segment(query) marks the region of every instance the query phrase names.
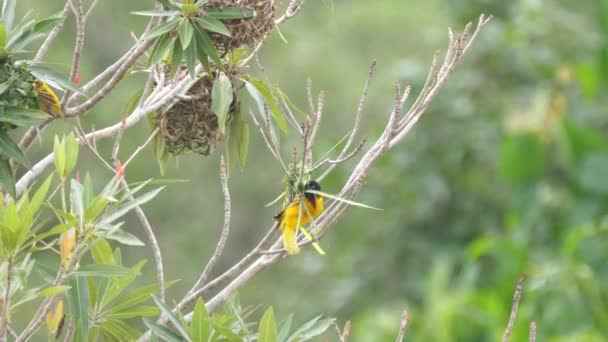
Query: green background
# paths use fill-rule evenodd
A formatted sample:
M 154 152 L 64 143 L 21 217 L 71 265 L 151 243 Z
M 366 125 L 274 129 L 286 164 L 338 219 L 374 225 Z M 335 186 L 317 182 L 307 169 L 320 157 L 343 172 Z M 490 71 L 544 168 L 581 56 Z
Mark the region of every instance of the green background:
M 311 248 L 261 273 L 239 293 L 244 305 L 274 306 L 279 318 L 293 312 L 300 323 L 322 313 L 352 323 L 352 341 L 394 341 L 402 310 L 407 309 L 413 318 L 406 336 L 413 341 L 487 341 L 500 339 L 508 320 L 515 281 L 524 272 L 528 277 L 513 340 L 525 341 L 530 320 L 538 322 L 539 341 L 608 341 L 607 197 L 608 193 L 608 120 L 605 94 L 608 77 L 608 1 L 525 0 L 503 1 L 477 0 L 342 0 L 330 1 L 308 0 L 298 16 L 279 27 L 287 42 L 273 32 L 260 56 L 271 81 L 278 84 L 299 107 L 306 108 L 306 78 L 312 79 L 315 92 L 326 91 L 324 121 L 314 153 L 319 156 L 350 130 L 369 64 L 375 59 L 378 65 L 364 113 L 363 131 L 372 141 L 380 135 L 392 106 L 394 81 L 412 85 L 414 96 L 420 90 L 435 49 L 446 50 L 448 26 L 458 31 L 483 12 L 495 16 L 411 134 L 375 165 L 358 200 L 385 210 L 380 212 L 351 208 L 321 243 L 328 254 L 320 257 Z M 218 180 L 218 163 L 223 147 L 210 157 L 189 155 L 170 165 L 166 178 L 190 179 L 190 183 L 172 184 L 146 207 L 163 250 L 167 279 L 182 279 L 169 290 L 169 298 L 178 299 L 200 274 L 218 239 L 223 215 L 223 202 Z M 264 206 L 282 191 L 281 170 L 264 147 L 259 135 L 253 129 L 249 161 L 243 172 L 234 170 L 230 179 L 233 211 L 231 236 L 216 271 L 223 270 L 254 246 L 280 208 Z M 82 68 L 83 81 L 89 80 L 122 54 L 132 43 L 129 32 L 141 33 L 146 19 L 128 13 L 152 8 L 153 1 L 100 1 L 87 27 Z M 145 80 L 145 75 L 137 72 L 124 80 L 116 90 L 83 118 L 85 129 L 100 128 L 118 121 L 124 106 Z M 73 45 L 74 25 L 72 17 L 45 61 L 67 74 Z M 130 165 L 126 176 L 131 182 L 160 176 L 151 152 L 145 151 Z M 120 154 L 125 160 L 150 132 L 144 121 L 126 134 Z M 63 1 L 19 0 L 20 14 L 30 9 L 43 17 L 61 9 Z M 50 152 L 53 133 L 70 129 L 69 122 L 57 122 L 28 154 L 34 161 Z M 91 173 L 99 187 L 110 176 L 84 148 L 78 170 Z M 356 161 L 343 164 L 322 185 L 325 192 L 336 193 Z M 152 257 L 148 248 L 122 248 L 128 265 Z M 144 239 L 143 232 L 134 216 L 128 219 L 129 231 Z M 294 138 L 282 136 L 283 155 L 289 157 Z M 150 261 L 144 269 L 144 281 L 154 282 L 154 267 Z M 112 142 L 99 142 L 102 154 L 109 158 Z M 325 338 L 335 340 L 332 330 Z

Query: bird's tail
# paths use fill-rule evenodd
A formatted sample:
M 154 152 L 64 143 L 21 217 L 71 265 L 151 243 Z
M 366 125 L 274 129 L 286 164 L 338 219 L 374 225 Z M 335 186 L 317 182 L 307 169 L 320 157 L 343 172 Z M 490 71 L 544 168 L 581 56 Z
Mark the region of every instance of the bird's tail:
M 291 255 L 299 253 L 300 248 L 299 247 L 297 243 L 296 235 L 296 231 L 295 229 L 293 230 L 288 228 L 284 228 L 282 233 L 283 235 L 283 245 L 288 254 L 292 254 Z

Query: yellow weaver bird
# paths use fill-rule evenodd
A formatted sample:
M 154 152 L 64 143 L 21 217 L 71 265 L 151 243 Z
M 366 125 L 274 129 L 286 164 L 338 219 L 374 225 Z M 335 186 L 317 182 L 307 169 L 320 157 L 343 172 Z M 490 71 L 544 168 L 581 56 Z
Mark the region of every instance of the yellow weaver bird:
M 298 221 L 299 218 L 300 226 L 304 226 L 312 221 L 323 212 L 324 208 L 323 203 L 323 198 L 319 195 L 311 193 L 306 193 L 307 190 L 321 191 L 321 186 L 314 180 L 308 182 L 304 188 L 305 192 L 303 198 L 303 205 L 300 204 L 302 200 L 300 196 L 296 196 L 283 211 L 275 216 L 274 219 L 280 222 L 279 227 L 281 229 L 283 238 L 283 245 L 288 254 L 297 254 L 300 248 L 297 243 Z
M 55 117 L 63 117 L 58 97 L 55 93 L 45 82 L 38 80 L 33 83 L 32 85 L 37 96 L 40 106 L 40 110 L 49 114 Z

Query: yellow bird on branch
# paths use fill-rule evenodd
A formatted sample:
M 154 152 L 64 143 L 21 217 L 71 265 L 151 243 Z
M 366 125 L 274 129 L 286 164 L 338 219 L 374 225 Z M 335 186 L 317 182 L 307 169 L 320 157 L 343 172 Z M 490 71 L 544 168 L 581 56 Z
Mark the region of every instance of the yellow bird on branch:
M 313 193 L 307 193 L 306 190 L 321 191 L 321 187 L 316 181 L 312 180 L 305 184 L 303 198 L 297 195 L 283 211 L 275 216 L 274 219 L 280 222 L 279 227 L 281 229 L 283 238 L 283 245 L 288 254 L 297 254 L 300 249 L 297 243 L 297 235 L 299 227 L 303 227 L 312 221 L 323 212 L 324 206 L 323 197 Z
M 32 84 L 37 96 L 40 106 L 40 110 L 49 114 L 54 117 L 63 117 L 63 115 L 58 97 L 52 89 L 44 81 L 38 80 Z

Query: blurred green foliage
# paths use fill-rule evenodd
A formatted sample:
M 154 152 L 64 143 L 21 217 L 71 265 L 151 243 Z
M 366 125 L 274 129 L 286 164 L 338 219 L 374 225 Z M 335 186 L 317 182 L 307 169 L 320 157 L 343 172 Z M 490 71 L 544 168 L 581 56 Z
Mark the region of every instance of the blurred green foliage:
M 315 91 L 323 89 L 328 95 L 317 155 L 331 146 L 349 129 L 370 61 L 378 59 L 378 69 L 365 111 L 364 128 L 372 140 L 381 132 L 392 103 L 392 86 L 395 79 L 420 89 L 434 50 L 446 46 L 448 25 L 458 29 L 481 13 L 492 13 L 495 17 L 411 135 L 376 166 L 359 201 L 386 209 L 381 213 L 352 208 L 322 244 L 328 255 L 322 258 L 311 249 L 259 275 L 240 294 L 245 305 L 274 306 L 278 318 L 292 312 L 305 321 L 319 313 L 352 323 L 351 341 L 393 341 L 398 330 L 401 310 L 407 309 L 413 318 L 406 336 L 413 341 L 497 341 L 507 323 L 515 284 L 522 272 L 528 274 L 513 340 L 525 340 L 530 320 L 537 320 L 539 339 L 547 341 L 604 341 L 608 339 L 608 270 L 606 266 L 608 173 L 608 123 L 606 93 L 608 69 L 608 1 L 526 0 L 503 1 L 471 0 L 390 1 L 337 0 L 332 3 L 308 1 L 299 16 L 280 27 L 287 44 L 274 33 L 263 50 L 261 59 L 272 81 L 278 83 L 293 101 L 305 109 L 305 80 L 311 77 Z M 217 173 L 219 153 L 209 157 L 191 156 L 180 158 L 178 167 L 170 166 L 167 177 L 191 179 L 191 183 L 170 185 L 148 208 L 164 252 L 167 279 L 183 279 L 169 290 L 169 298 L 177 298 L 196 278 L 213 249 L 221 227 L 222 203 Z M 242 173 L 235 172 L 231 178 L 233 202 L 233 227 L 227 253 L 218 268 L 226 267 L 259 239 L 277 208 L 264 208 L 281 190 L 281 172 L 266 152 L 259 136 L 252 131 L 250 161 Z M 87 32 L 82 78 L 88 80 L 128 48 L 130 30 L 140 32 L 145 20 L 127 13 L 150 8 L 152 1 L 100 1 Z M 117 91 L 83 119 L 85 127 L 100 127 L 118 121 L 123 107 L 142 84 L 143 76 L 136 74 L 124 80 Z M 68 26 L 47 60 L 67 71 L 73 40 L 73 21 Z M 135 180 L 159 176 L 151 153 L 132 162 L 126 176 Z M 62 1 L 19 0 L 20 11 L 32 8 L 47 15 L 61 9 Z M 143 125 L 124 137 L 122 156 L 145 140 L 147 128 Z M 323 183 L 324 191 L 336 191 L 349 172 L 345 165 Z M 89 171 L 99 184 L 105 176 L 89 155 L 78 168 Z M 124 250 L 124 258 L 130 262 L 152 257 L 147 249 L 136 247 Z M 35 160 L 49 151 L 51 130 L 29 158 Z M 146 265 L 143 278 L 153 280 L 153 266 Z M 289 155 L 290 138 L 283 136 L 284 154 Z M 111 147 L 107 142 L 99 146 L 107 156 Z M 68 126 L 59 122 L 53 130 L 62 131 Z

